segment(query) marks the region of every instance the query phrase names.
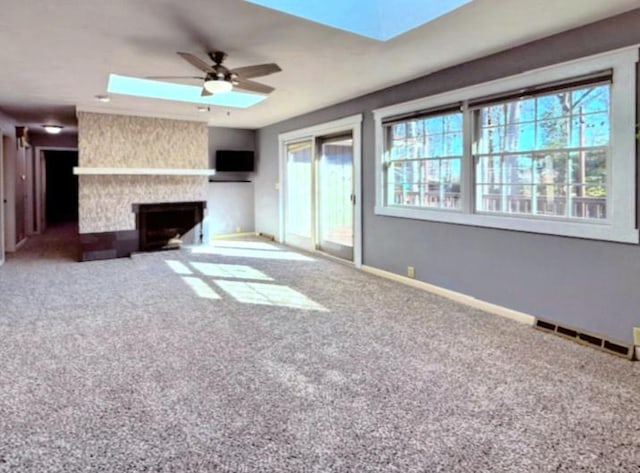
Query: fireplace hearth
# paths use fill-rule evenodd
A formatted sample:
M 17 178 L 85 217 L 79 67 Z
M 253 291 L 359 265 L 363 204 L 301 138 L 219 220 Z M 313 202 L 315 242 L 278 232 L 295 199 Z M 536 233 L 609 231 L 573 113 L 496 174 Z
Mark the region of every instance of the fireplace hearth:
M 194 202 L 160 203 L 146 204 L 134 204 L 133 209 L 136 214 L 137 225 L 139 240 L 139 251 L 159 251 L 179 248 L 182 243 L 189 244 L 201 243 L 203 239 L 202 222 L 206 204 L 204 201 Z
M 136 215 L 136 229 L 127 230 L 80 234 L 81 250 L 80 261 L 90 261 L 126 257 L 138 251 L 159 251 L 179 248 L 182 243 L 189 244 L 197 244 L 203 242 L 203 219 L 206 202 L 202 201 L 186 202 L 141 204 L 133 204 L 133 211 Z

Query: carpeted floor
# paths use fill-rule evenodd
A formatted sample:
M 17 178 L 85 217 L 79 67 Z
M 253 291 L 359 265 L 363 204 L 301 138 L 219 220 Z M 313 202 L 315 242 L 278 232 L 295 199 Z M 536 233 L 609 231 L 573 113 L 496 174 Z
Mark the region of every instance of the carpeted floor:
M 186 250 L 142 255 L 129 259 L 76 263 L 77 246 L 67 227 L 33 239 L 0 269 L 0 472 L 474 472 L 640 472 L 640 363 L 632 363 L 390 281 L 384 280 L 329 260 L 298 254 L 278 245 L 255 241 L 228 241 L 196 253 Z

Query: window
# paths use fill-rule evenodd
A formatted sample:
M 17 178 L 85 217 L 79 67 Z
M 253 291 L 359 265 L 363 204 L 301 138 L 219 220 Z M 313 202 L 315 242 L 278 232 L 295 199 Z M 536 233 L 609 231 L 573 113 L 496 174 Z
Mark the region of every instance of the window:
M 455 209 L 460 209 L 461 164 L 463 156 L 462 113 L 452 112 L 385 124 L 385 148 L 388 154 L 387 187 L 386 201 L 388 205 L 410 206 Z
M 635 220 L 635 90 L 637 49 L 627 49 L 551 67 L 374 111 L 378 165 L 375 214 L 616 241 L 639 242 Z
M 610 83 L 597 83 L 575 88 L 566 88 L 533 97 L 486 105 L 473 109 L 475 211 L 482 212 L 560 217 L 571 219 L 588 219 L 605 220 L 607 215 L 607 164 L 610 151 Z

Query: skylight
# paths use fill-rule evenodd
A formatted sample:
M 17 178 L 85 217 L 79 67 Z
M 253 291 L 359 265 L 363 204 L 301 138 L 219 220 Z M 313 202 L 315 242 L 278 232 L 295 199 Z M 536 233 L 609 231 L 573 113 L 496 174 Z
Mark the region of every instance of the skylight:
M 267 96 L 256 94 L 232 91 L 227 93 L 203 97 L 201 93 L 202 88 L 198 86 L 172 83 L 113 74 L 110 74 L 107 91 L 113 94 L 118 94 L 149 98 L 177 101 L 225 107 L 247 108 L 263 101 Z
M 444 15 L 468 3 L 473 0 L 309 0 L 305 1 L 295 0 L 245 0 L 251 3 L 279 11 L 332 27 L 381 41 L 386 41 Z

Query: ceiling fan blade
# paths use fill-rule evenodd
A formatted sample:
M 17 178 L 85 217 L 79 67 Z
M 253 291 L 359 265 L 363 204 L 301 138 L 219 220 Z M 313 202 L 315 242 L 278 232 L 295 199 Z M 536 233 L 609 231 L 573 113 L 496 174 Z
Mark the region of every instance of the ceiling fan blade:
M 251 78 L 264 76 L 281 71 L 281 68 L 277 64 L 273 63 L 264 64 L 242 67 L 234 69 L 230 72 L 237 74 L 239 77 L 247 79 Z
M 201 96 L 204 97 L 208 96 L 212 96 L 213 94 L 203 87 L 201 92 Z
M 197 45 L 199 50 L 204 51 L 208 51 L 212 50 L 213 46 L 210 41 L 211 41 L 209 28 L 203 27 L 202 23 L 195 20 L 194 16 L 190 14 L 179 2 L 168 2 L 166 9 L 156 8 L 155 14 L 162 15 L 171 25 L 173 29 L 179 32 L 188 39 L 190 43 Z
M 254 92 L 262 94 L 269 94 L 275 90 L 273 87 L 253 81 L 239 78 L 234 86 L 236 88 L 251 92 Z
M 182 52 L 178 52 L 178 54 L 184 59 L 195 67 L 207 73 L 211 72 L 215 72 L 212 67 L 201 59 L 194 55 L 190 53 Z
M 147 76 L 146 79 L 153 80 L 201 80 L 201 81 L 205 80 L 205 77 L 191 76 Z

